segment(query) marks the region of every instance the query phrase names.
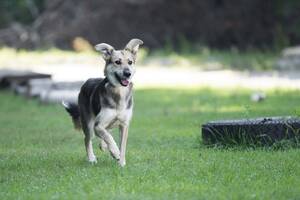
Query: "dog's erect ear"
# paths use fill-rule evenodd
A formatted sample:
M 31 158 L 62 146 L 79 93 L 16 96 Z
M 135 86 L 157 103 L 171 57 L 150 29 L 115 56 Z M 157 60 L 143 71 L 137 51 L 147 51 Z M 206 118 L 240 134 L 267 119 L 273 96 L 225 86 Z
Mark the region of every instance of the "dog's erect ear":
M 103 57 L 105 60 L 109 60 L 111 57 L 112 53 L 114 50 L 114 48 L 110 45 L 105 43 L 102 43 L 95 45 L 95 49 L 100 52 L 101 52 Z
M 136 55 L 137 52 L 139 48 L 139 46 L 143 44 L 143 41 L 139 39 L 131 39 L 128 43 L 125 48 L 125 50 L 129 51 L 133 54 Z

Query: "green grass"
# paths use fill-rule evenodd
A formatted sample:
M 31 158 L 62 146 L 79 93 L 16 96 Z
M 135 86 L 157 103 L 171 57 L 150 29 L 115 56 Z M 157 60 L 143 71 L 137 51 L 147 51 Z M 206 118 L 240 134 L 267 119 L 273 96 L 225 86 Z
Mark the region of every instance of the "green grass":
M 86 161 L 82 134 L 73 130 L 71 120 L 60 105 L 39 105 L 37 101 L 28 100 L 15 96 L 8 92 L 0 92 L 0 166 L 1 170 L 0 183 L 0 199 L 300 199 L 300 149 L 292 148 L 283 150 L 257 149 L 233 149 L 205 148 L 200 142 L 200 124 L 212 120 L 263 116 L 294 115 L 298 113 L 300 98 L 299 91 L 288 91 L 278 90 L 268 91 L 266 101 L 259 103 L 254 103 L 249 100 L 249 95 L 251 91 L 238 89 L 224 90 L 202 89 L 144 89 L 135 92 L 135 113 L 130 129 L 127 156 L 127 164 L 125 168 L 118 167 L 116 163 L 107 153 L 101 153 L 96 144 L 93 145 L 99 162 L 95 165 L 90 165 Z

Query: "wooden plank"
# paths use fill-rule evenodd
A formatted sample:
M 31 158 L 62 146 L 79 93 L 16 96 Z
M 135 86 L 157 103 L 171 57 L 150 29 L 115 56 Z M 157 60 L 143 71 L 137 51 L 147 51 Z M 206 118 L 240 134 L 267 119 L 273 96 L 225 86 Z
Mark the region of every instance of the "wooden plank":
M 228 120 L 208 122 L 202 126 L 202 135 L 203 143 L 209 145 L 213 144 L 232 145 L 240 144 L 245 145 L 255 144 L 256 145 L 269 145 L 281 140 L 290 139 L 300 139 L 300 118 L 294 117 L 268 117 L 266 118 L 247 119 L 237 120 Z
M 29 91 L 28 92 L 28 96 L 31 97 L 36 97 L 40 96 L 41 93 L 45 92 L 49 92 L 53 90 L 61 90 L 65 91 L 68 90 L 72 91 L 75 90 L 79 91 L 81 87 L 84 82 L 80 81 L 72 82 L 54 82 L 50 79 L 33 79 L 28 82 Z
M 49 78 L 47 79 L 51 78 L 51 75 L 49 74 L 38 73 L 30 71 L 22 71 L 16 70 L 2 69 L 4 70 L 0 70 L 0 88 L 6 88 L 14 84 L 20 85 L 24 85 L 27 84 L 28 80 L 34 79 Z
M 49 90 L 51 91 L 46 91 L 42 93 L 41 92 L 40 98 L 40 102 L 43 103 L 47 103 L 45 104 L 52 103 L 60 103 L 63 101 L 71 102 L 73 103 L 77 103 L 78 96 L 79 92 L 79 90 Z
M 51 90 L 53 83 L 54 82 L 50 79 L 45 78 L 43 79 L 33 79 L 28 81 L 28 86 L 27 84 L 28 89 L 27 96 L 30 97 L 39 97 L 43 92 L 47 92 Z
M 14 93 L 19 95 L 26 96 L 27 94 L 28 88 L 25 86 L 19 85 L 15 85 L 13 88 Z
M 72 82 L 54 82 L 52 86 L 52 89 L 57 90 L 80 90 L 81 86 L 83 85 L 84 81 L 74 81 Z

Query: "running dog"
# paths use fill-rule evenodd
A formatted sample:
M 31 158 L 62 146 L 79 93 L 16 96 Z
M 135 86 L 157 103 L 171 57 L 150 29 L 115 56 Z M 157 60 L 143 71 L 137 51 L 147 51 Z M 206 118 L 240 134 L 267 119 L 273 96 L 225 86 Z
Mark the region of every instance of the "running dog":
M 94 48 L 101 53 L 106 63 L 104 71 L 105 78 L 98 78 L 88 79 L 81 88 L 78 98 L 78 104 L 63 102 L 63 105 L 68 113 L 71 115 L 75 128 L 82 129 L 85 137 L 84 141 L 88 159 L 89 162 L 94 163 L 98 162 L 95 155 L 94 155 L 91 138 L 95 135 L 100 138 L 100 147 L 102 151 L 108 149 L 113 157 L 118 161 L 119 165 L 123 167 L 126 163 L 125 156 L 129 125 L 132 117 L 133 107 L 133 84 L 131 80 L 135 72 L 134 66 L 136 61 L 138 47 L 144 43 L 139 39 L 131 39 L 123 50 L 116 50 L 110 45 L 105 43 L 97 44 Z M 111 128 L 119 126 L 120 136 L 120 150 L 110 132 Z

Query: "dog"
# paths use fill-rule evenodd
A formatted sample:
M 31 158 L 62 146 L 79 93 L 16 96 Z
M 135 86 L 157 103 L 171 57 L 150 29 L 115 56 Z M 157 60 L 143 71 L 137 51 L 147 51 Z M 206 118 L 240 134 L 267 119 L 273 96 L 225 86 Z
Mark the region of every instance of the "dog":
M 110 154 L 117 160 L 120 166 L 125 166 L 126 164 L 125 156 L 129 125 L 132 117 L 133 109 L 133 87 L 132 78 L 135 72 L 135 66 L 137 54 L 139 46 L 143 44 L 143 41 L 139 39 L 131 39 L 123 50 L 116 50 L 110 45 L 105 43 L 97 44 L 94 48 L 101 53 L 105 61 L 104 78 L 92 78 L 87 80 L 81 87 L 78 97 L 78 104 L 63 102 L 63 105 L 72 118 L 75 128 L 83 130 L 84 136 L 84 140 L 88 161 L 92 163 L 97 163 L 97 159 L 93 151 L 92 140 L 93 136 L 95 135 L 100 138 L 100 148 L 102 151 L 109 150 Z M 118 126 L 119 127 L 120 137 L 120 150 L 110 132 L 111 129 Z

